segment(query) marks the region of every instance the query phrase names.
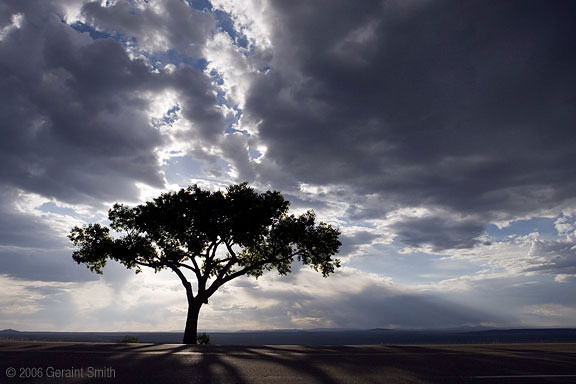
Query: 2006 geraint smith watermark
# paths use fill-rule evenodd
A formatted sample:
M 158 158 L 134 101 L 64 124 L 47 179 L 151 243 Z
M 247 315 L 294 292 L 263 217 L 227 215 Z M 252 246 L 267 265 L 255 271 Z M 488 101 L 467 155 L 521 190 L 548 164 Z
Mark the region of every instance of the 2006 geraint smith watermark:
M 6 369 L 5 373 L 8 378 L 52 378 L 56 379 L 61 378 L 105 378 L 112 379 L 116 378 L 116 372 L 114 368 L 105 366 L 106 367 L 95 367 L 91 366 L 78 368 L 74 367 L 60 368 L 50 366 L 48 367 L 17 367 L 19 368 L 10 367 Z

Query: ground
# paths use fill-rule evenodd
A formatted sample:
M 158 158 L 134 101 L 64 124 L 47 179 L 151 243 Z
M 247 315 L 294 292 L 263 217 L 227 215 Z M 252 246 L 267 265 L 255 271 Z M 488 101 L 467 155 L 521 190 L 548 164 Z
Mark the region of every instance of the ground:
M 503 383 L 567 383 L 576 381 L 576 344 L 436 345 L 335 346 L 330 347 L 272 346 L 251 347 L 233 346 L 192 346 L 172 344 L 125 344 L 0 341 L 0 383 L 18 383 L 22 382 L 45 383 L 150 383 L 164 382 L 175 383 L 446 383 Z

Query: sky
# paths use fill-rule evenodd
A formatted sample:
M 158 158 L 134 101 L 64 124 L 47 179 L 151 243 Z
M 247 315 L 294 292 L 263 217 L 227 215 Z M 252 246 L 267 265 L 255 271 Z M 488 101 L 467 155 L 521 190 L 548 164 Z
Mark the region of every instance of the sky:
M 0 327 L 34 331 L 163 331 L 184 329 L 186 297 L 178 277 L 169 272 L 136 274 L 110 262 L 99 276 L 71 260 L 72 247 L 66 236 L 74 225 L 107 222 L 107 209 L 116 202 L 134 205 L 168 191 L 194 184 L 214 191 L 245 180 L 258 190 L 278 189 L 291 203 L 292 213 L 313 209 L 319 219 L 341 229 L 341 268 L 326 280 L 309 268 L 295 264 L 291 275 L 267 274 L 258 279 L 243 277 L 226 284 L 201 311 L 199 328 L 211 330 L 326 328 L 576 327 L 576 3 L 568 1 L 476 1 L 388 0 L 384 1 L 146 0 L 0 0 Z

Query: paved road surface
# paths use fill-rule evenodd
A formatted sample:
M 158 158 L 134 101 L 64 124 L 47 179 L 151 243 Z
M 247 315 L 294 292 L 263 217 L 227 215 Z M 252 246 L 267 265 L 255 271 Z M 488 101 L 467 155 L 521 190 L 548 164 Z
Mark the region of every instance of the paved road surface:
M 161 344 L 121 344 L 65 343 L 1 341 L 0 346 L 0 383 L 217 383 L 487 383 L 576 383 L 576 344 L 457 345 L 437 346 L 364 346 L 312 347 L 286 346 L 242 347 L 234 346 L 192 346 Z

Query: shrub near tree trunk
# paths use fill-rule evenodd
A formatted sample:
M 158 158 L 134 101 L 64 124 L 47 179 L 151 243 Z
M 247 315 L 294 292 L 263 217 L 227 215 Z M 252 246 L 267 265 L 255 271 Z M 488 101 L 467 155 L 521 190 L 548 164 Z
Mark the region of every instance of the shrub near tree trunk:
M 107 261 L 114 260 L 139 273 L 144 266 L 157 271 L 168 268 L 177 275 L 186 291 L 188 307 L 183 343 L 195 345 L 198 341 L 197 331 L 200 309 L 216 291 L 227 282 L 244 275 L 259 277 L 266 271 L 276 270 L 281 276 L 290 272 L 292 261 L 297 260 L 321 273 L 325 278 L 340 266 L 339 260 L 334 258 L 341 245 L 338 230 L 322 222 L 316 224 L 314 211 L 310 211 L 298 216 L 288 214 L 289 203 L 277 190 L 259 193 L 245 183 L 229 186 L 225 192 L 212 192 L 193 186 L 174 192 L 164 193 L 152 201 L 131 208 L 117 203 L 109 211 L 110 228 L 97 223 L 71 229 L 69 238 L 76 248 L 72 256 L 76 262 L 85 264 L 92 271 L 100 274 Z M 195 279 L 196 284 L 194 289 L 190 279 Z M 118 235 L 112 236 L 110 227 Z M 216 252 L 223 247 L 226 252 Z
M 210 336 L 205 333 L 201 333 L 197 338 L 197 343 L 200 344 L 210 344 Z

